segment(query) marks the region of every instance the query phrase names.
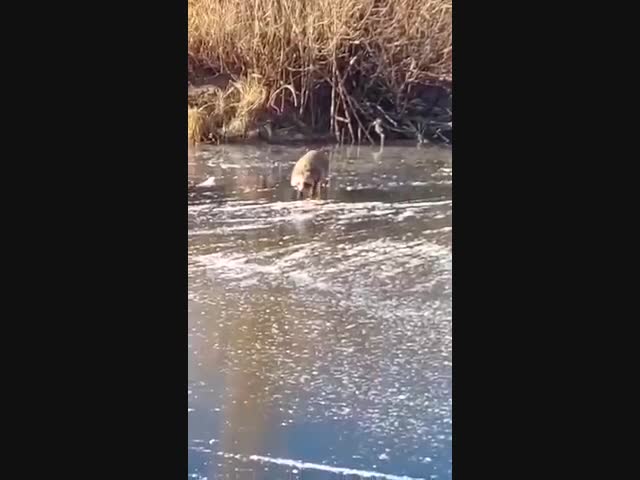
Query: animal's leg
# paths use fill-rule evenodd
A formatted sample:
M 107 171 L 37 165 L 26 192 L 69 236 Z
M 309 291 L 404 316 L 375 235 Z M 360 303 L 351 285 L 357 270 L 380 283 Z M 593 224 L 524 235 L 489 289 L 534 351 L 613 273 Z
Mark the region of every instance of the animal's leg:
M 313 198 L 317 197 L 318 187 L 318 183 L 316 180 L 313 184 L 311 193 L 311 197 Z

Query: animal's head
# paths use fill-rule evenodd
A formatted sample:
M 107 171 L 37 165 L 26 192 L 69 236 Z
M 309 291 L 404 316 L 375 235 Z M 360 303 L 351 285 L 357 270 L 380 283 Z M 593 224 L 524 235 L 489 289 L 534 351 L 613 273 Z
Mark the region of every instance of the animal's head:
M 308 174 L 303 177 L 300 177 L 294 187 L 300 194 L 304 193 L 308 191 L 312 188 L 314 180 L 310 174 Z

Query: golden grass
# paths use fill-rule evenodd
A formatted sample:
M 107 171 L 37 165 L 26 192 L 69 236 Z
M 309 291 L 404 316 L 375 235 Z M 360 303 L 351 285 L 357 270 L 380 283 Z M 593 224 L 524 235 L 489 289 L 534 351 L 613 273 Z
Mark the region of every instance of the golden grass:
M 229 120 L 225 123 L 224 127 L 226 135 L 235 136 L 245 136 L 250 128 L 255 126 L 257 118 L 263 110 L 267 99 L 267 89 L 260 78 L 254 76 L 250 76 L 240 81 L 233 82 L 230 88 L 230 95 L 231 103 L 225 106 L 225 111 L 229 112 Z
M 257 120 L 264 109 L 267 98 L 267 89 L 259 78 L 252 76 L 230 83 L 226 89 L 212 88 L 188 108 L 188 136 L 189 142 L 194 143 L 205 140 L 218 141 L 246 136 L 250 129 L 257 127 Z
M 204 136 L 204 119 L 202 113 L 199 108 L 195 107 L 188 107 L 188 141 L 191 143 L 196 143 L 202 140 Z
M 341 116 L 351 123 L 358 119 L 358 110 L 352 97 L 364 98 L 368 95 L 387 96 L 397 103 L 416 85 L 451 81 L 452 71 L 452 0 L 188 0 L 188 48 L 190 69 L 207 68 L 245 78 L 251 94 L 247 100 L 235 100 L 234 109 L 245 118 L 265 103 L 278 111 L 287 105 L 303 115 L 317 108 L 331 109 L 332 127 Z M 326 94 L 319 101 L 319 84 L 329 85 L 331 101 Z M 228 124 L 238 129 L 246 125 L 239 119 Z

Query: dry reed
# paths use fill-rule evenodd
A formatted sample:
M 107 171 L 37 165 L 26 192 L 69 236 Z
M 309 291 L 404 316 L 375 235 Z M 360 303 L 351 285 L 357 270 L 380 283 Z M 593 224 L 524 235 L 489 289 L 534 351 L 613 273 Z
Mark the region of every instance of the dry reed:
M 204 140 L 220 142 L 218 141 L 245 137 L 256 120 L 264 109 L 267 98 L 267 90 L 261 80 L 255 77 L 248 77 L 229 84 L 226 89 L 214 88 L 206 90 L 206 94 L 197 99 L 194 105 L 188 107 L 188 136 L 189 142 L 194 143 Z
M 279 113 L 286 109 L 334 131 L 347 130 L 352 139 L 366 131 L 365 123 L 371 115 L 368 99 L 383 98 L 398 111 L 404 111 L 414 91 L 421 85 L 450 82 L 452 73 L 452 0 L 189 0 L 188 48 L 190 72 L 204 69 L 231 74 L 252 83 L 249 92 L 256 90 L 250 100 L 235 100 L 235 112 L 245 112 L 230 127 L 237 129 L 246 128 L 246 120 L 264 104 Z M 375 108 L 379 108 L 381 101 L 377 99 Z

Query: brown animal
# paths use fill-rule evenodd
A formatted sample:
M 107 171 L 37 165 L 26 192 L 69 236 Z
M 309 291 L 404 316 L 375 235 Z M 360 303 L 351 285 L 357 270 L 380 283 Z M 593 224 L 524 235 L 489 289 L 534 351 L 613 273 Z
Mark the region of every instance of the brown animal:
M 294 166 L 291 176 L 291 186 L 295 188 L 298 193 L 298 199 L 302 199 L 305 191 L 311 190 L 311 197 L 315 197 L 318 192 L 318 187 L 326 187 L 328 183 L 329 165 L 329 159 L 325 152 L 317 150 L 311 150 L 301 157 Z

